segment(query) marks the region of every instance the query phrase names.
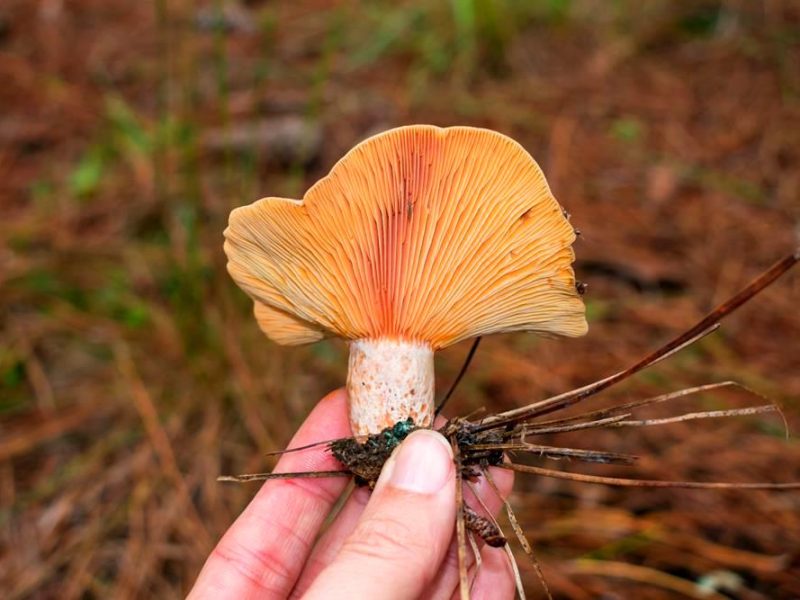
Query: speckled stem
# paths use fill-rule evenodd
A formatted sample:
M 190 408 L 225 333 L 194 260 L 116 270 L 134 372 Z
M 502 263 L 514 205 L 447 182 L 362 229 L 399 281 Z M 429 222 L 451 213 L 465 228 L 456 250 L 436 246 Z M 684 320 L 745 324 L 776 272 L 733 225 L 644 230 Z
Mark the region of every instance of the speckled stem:
M 349 397 L 350 424 L 354 435 L 365 435 L 379 432 L 383 429 L 411 417 L 418 426 L 427 426 L 432 422 L 434 407 L 434 382 L 433 351 L 427 344 L 381 339 L 351 341 L 347 385 Z

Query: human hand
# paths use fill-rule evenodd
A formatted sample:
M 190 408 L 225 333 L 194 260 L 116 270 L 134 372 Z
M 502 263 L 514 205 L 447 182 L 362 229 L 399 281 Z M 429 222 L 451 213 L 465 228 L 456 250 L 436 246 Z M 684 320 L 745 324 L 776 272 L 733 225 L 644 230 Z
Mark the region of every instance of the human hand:
M 451 450 L 443 437 L 432 431 L 413 432 L 386 463 L 373 493 L 356 488 L 328 529 L 318 537 L 325 519 L 348 483 L 346 478 L 300 479 L 274 480 L 266 482 L 210 555 L 189 595 L 189 599 L 293 598 L 324 599 L 383 598 L 401 600 L 416 598 L 448 599 L 458 595 L 458 562 L 454 536 L 455 510 L 455 473 Z M 291 441 L 289 448 L 350 435 L 345 391 L 340 389 L 328 395 L 319 403 Z M 476 569 L 472 549 L 468 549 L 473 598 L 513 598 L 514 582 L 505 551 L 485 546 L 479 539 L 481 568 Z M 342 468 L 323 446 L 301 452 L 284 454 L 274 472 L 333 470 Z M 475 484 L 484 503 L 493 513 L 499 510 L 502 502 L 482 478 Z M 513 480 L 511 472 L 496 468 L 492 474 L 502 494 L 509 494 Z M 481 509 L 468 489 L 464 499 L 480 513 Z

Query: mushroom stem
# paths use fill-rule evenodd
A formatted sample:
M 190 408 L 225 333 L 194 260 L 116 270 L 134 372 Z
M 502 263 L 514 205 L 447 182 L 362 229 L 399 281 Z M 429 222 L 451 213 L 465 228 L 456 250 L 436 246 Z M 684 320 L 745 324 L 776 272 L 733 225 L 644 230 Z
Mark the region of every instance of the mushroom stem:
M 429 345 L 423 343 L 384 339 L 362 339 L 351 342 L 347 383 L 349 406 L 350 423 L 354 435 L 365 435 L 378 433 L 385 428 L 411 417 L 417 426 L 428 426 L 432 423 L 434 410 L 434 383 L 433 350 Z

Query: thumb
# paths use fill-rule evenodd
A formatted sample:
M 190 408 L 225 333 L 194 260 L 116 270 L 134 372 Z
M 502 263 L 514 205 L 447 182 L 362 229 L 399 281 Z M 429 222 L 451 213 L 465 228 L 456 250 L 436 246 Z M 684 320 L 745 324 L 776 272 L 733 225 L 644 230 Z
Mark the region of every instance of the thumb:
M 372 496 L 356 528 L 344 544 L 338 556 L 317 578 L 305 597 L 309 599 L 382 598 L 402 600 L 418 597 L 433 579 L 446 553 L 453 534 L 455 514 L 455 474 L 451 448 L 444 437 L 432 430 L 419 430 L 412 433 L 395 451 L 385 465 Z

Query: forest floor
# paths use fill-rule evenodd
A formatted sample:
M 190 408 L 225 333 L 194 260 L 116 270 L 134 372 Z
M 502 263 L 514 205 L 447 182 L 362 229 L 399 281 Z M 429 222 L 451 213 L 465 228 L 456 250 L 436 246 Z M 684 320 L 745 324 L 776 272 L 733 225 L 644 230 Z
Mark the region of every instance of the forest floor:
M 352 145 L 375 131 L 408 123 L 465 124 L 494 128 L 519 140 L 541 164 L 557 197 L 583 234 L 576 245 L 578 278 L 586 282 L 590 334 L 578 340 L 544 340 L 524 333 L 486 338 L 450 409 L 452 414 L 503 410 L 576 387 L 624 367 L 704 314 L 794 247 L 800 215 L 800 5 L 790 1 L 600 3 L 589 0 L 336 3 L 322 0 L 228 3 L 8 0 L 0 6 L 0 578 L 4 598 L 178 598 L 186 592 L 215 541 L 251 496 L 255 488 L 218 484 L 217 475 L 269 469 L 265 453 L 282 447 L 319 397 L 345 382 L 346 346 L 333 340 L 302 348 L 277 347 L 259 333 L 248 301 L 226 274 L 221 235 L 231 209 L 266 195 L 299 197 Z M 800 493 L 618 489 L 520 475 L 512 500 L 558 599 L 708 597 L 774 600 L 800 597 Z M 703 383 L 736 380 L 782 405 L 792 431 L 800 431 L 800 270 L 791 273 L 723 324 L 720 331 L 586 404 L 595 408 Z M 641 455 L 635 468 L 556 463 L 554 468 L 641 478 L 704 481 L 800 481 L 800 442 L 786 438 L 779 418 L 762 416 L 546 436 L 537 441 Z M 742 390 L 698 396 L 646 411 L 654 416 L 763 403 Z M 437 358 L 440 390 L 453 378 L 469 345 L 460 343 Z M 521 561 L 531 598 L 541 593 L 532 570 Z

